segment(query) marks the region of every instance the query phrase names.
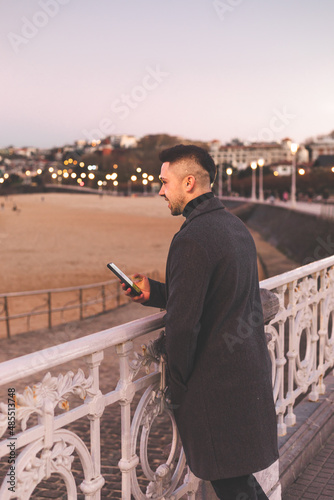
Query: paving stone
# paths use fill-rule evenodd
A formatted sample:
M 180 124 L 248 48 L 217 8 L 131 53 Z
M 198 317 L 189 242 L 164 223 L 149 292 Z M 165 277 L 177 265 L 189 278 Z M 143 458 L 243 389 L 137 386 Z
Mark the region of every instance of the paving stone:
M 334 500 L 334 451 L 333 447 L 334 439 L 334 433 L 333 433 L 316 456 L 312 460 L 295 482 L 284 492 L 282 496 L 283 500 L 288 500 L 293 496 L 295 500 L 311 499 L 318 500 Z M 304 487 L 305 491 L 301 493 L 298 487 Z

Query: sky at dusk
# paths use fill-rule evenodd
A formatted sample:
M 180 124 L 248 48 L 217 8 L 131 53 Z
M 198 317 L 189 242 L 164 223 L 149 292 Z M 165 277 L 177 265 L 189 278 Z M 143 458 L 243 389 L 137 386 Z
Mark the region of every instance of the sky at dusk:
M 0 4 L 1 45 L 0 146 L 33 146 L 43 148 L 59 146 L 81 139 L 92 140 L 112 134 L 128 134 L 140 137 L 147 134 L 166 133 L 191 139 L 208 141 L 214 139 L 226 142 L 236 137 L 244 141 L 279 140 L 288 136 L 299 143 L 311 136 L 328 133 L 334 129 L 334 0 L 37 0 L 2 0 Z

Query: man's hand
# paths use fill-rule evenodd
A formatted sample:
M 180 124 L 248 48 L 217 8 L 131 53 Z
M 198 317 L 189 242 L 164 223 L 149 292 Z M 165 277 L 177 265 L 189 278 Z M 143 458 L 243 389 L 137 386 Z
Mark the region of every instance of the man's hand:
M 140 274 L 136 274 L 132 276 L 132 278 L 135 284 L 140 288 L 142 292 L 141 295 L 137 296 L 132 295 L 131 288 L 126 288 L 126 284 L 121 284 L 122 287 L 125 292 L 125 295 L 129 296 L 133 302 L 142 303 L 143 303 L 149 300 L 150 296 L 150 285 L 149 281 L 147 277 Z

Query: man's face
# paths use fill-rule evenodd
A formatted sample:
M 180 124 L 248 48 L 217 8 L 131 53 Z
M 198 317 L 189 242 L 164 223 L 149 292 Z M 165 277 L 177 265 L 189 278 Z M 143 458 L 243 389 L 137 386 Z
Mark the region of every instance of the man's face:
M 185 195 L 181 178 L 175 174 L 175 169 L 170 167 L 170 163 L 167 162 L 162 164 L 160 176 L 159 177 L 162 183 L 162 186 L 160 190 L 159 195 L 164 197 L 167 202 L 168 200 L 168 207 L 171 211 L 171 214 L 175 216 L 177 215 L 181 215 L 186 204 Z

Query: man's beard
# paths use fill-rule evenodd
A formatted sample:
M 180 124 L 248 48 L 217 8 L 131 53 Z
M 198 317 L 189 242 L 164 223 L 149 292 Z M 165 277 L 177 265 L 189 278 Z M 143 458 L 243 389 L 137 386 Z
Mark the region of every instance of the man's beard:
M 183 212 L 184 204 L 183 200 L 176 200 L 173 204 L 168 200 L 170 205 L 171 215 L 176 216 L 181 215 Z

